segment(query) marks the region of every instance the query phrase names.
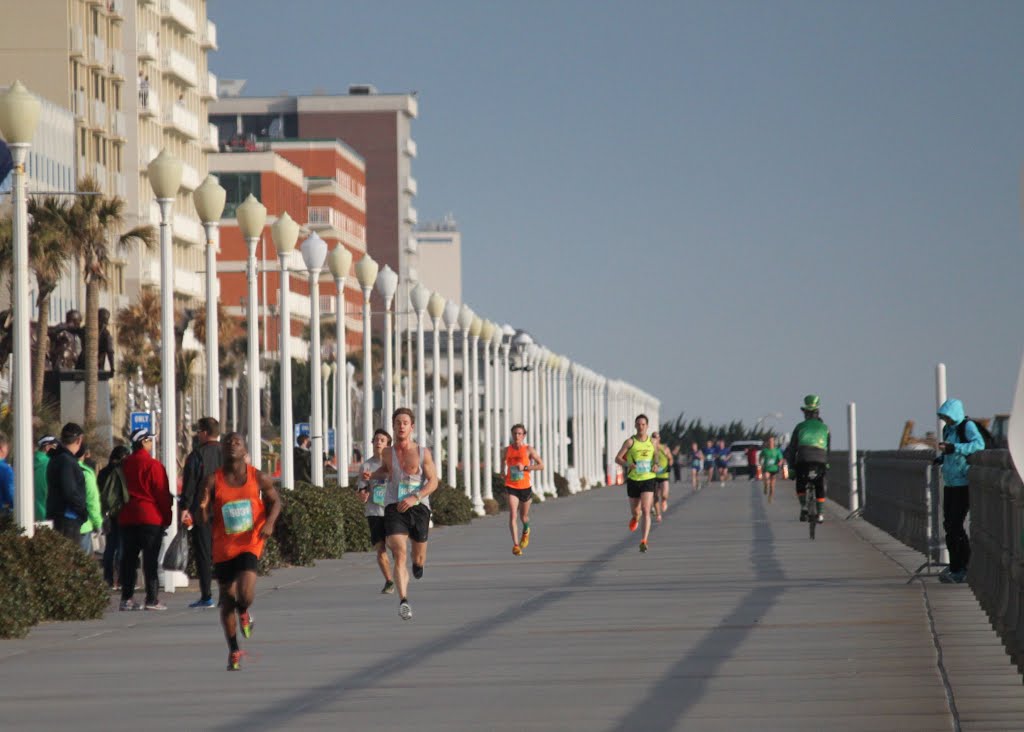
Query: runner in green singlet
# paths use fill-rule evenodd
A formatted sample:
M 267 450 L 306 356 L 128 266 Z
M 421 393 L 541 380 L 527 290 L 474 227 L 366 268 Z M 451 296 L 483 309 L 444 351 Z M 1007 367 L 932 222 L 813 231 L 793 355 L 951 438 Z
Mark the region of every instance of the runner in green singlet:
M 782 451 L 776 447 L 776 441 L 774 436 L 770 436 L 768 440 L 768 446 L 761 451 L 759 459 L 763 474 L 763 487 L 764 494 L 768 496 L 769 503 L 773 502 L 775 486 L 777 475 L 780 472 L 783 459 Z

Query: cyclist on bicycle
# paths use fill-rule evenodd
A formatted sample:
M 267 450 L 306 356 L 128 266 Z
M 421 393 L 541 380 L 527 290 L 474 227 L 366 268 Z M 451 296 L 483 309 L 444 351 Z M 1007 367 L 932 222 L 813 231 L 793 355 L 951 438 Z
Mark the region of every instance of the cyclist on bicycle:
M 800 508 L 800 521 L 807 521 L 807 512 L 804 506 L 804 497 L 809 487 L 813 486 L 817 503 L 817 519 L 819 523 L 824 522 L 823 513 L 825 498 L 825 477 L 828 467 L 830 447 L 830 432 L 828 426 L 819 417 L 820 399 L 817 395 L 807 395 L 801 408 L 805 419 L 795 427 L 786 451 L 786 461 L 795 468 L 796 490 Z

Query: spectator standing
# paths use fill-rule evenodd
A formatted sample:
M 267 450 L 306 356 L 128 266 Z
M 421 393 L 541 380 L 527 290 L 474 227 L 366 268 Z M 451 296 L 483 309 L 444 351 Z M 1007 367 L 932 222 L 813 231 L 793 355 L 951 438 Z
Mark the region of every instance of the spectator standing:
M 98 484 L 101 488 L 101 512 L 104 518 L 103 529 L 106 538 L 102 562 L 104 579 L 109 588 L 120 589 L 119 585 L 115 583 L 115 567 L 119 567 L 122 554 L 122 542 L 120 526 L 118 522 L 118 515 L 122 506 L 112 506 L 108 492 L 102 489 L 106 487 L 112 475 L 130 453 L 127 447 L 120 445 L 114 448 L 110 454 L 107 464 L 99 473 L 97 479 Z M 122 490 L 120 484 L 116 488 Z
M 0 432 L 0 513 L 5 512 L 13 512 L 14 504 L 14 475 L 12 467 L 8 464 L 7 459 L 10 449 L 10 441 L 5 433 Z
M 87 444 L 83 443 L 78 453 L 79 463 L 85 480 L 87 517 L 80 530 L 80 545 L 83 551 L 90 556 L 93 552 L 92 537 L 94 532 L 100 532 L 102 525 L 102 519 L 100 495 L 97 480 L 96 467 Z
M 312 483 L 312 475 L 311 468 L 312 456 L 310 448 L 311 442 L 309 435 L 303 434 L 298 437 L 296 441 L 296 446 L 294 450 L 294 462 L 295 480 L 308 483 Z
M 198 443 L 186 460 L 183 472 L 183 488 L 179 503 L 183 525 L 190 526 L 190 540 L 199 578 L 201 597 L 188 606 L 194 608 L 213 608 L 216 604 L 212 597 L 212 525 L 199 511 L 201 488 L 207 478 L 223 465 L 223 451 L 219 441 L 220 434 L 219 421 L 211 417 L 203 417 L 194 426 Z
M 52 521 L 55 530 L 72 540 L 77 546 L 80 542 L 81 528 L 88 515 L 86 496 L 85 478 L 76 456 L 84 441 L 84 431 L 78 423 L 69 422 L 62 428 L 59 445 L 51 454 L 47 470 L 47 518 Z
M 943 524 L 949 556 L 949 564 L 938 577 L 942 583 L 961 583 L 965 581 L 971 553 L 969 537 L 964 528 L 964 522 L 970 509 L 968 474 L 968 456 L 985 448 L 984 438 L 976 425 L 966 417 L 962 402 L 958 399 L 949 399 L 938 409 L 938 415 L 944 423 L 942 441 L 937 445 L 940 453 L 936 460 L 941 464 L 944 484 L 943 509 Z
M 144 609 L 156 611 L 166 610 L 166 606 L 158 601 L 158 559 L 164 531 L 172 521 L 172 500 L 167 473 L 163 465 L 150 454 L 153 444 L 153 435 L 145 427 L 132 432 L 133 453 L 121 463 L 128 491 L 128 501 L 120 512 L 118 519 L 122 530 L 123 550 L 121 569 L 121 610 L 138 610 L 139 606 L 133 599 L 139 553 L 142 552 L 146 595 Z
M 33 473 L 34 479 L 35 521 L 44 521 L 47 517 L 46 505 L 47 497 L 47 469 L 50 459 L 50 454 L 55 450 L 59 443 L 56 437 L 52 435 L 44 435 L 37 443 L 37 448 L 34 455 Z

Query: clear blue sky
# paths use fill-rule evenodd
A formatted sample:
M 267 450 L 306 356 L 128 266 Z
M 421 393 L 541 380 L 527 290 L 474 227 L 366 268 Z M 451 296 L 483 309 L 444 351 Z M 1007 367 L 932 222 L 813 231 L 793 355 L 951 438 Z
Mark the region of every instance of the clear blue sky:
M 934 364 L 947 363 L 950 394 L 961 397 L 974 417 L 1009 410 L 1024 337 L 1020 185 L 1024 144 L 1024 2 L 614 2 L 606 0 L 451 1 L 209 0 L 221 44 L 210 65 L 222 78 L 248 78 L 247 94 L 344 92 L 350 83 L 373 83 L 383 92 L 419 91 L 420 115 L 412 130 L 420 151 L 414 165 L 421 222 L 453 211 L 464 234 L 464 291 L 467 302 L 483 316 L 527 328 L 539 341 L 605 374 L 632 382 L 661 398 L 663 418 L 680 413 L 720 421 L 782 411 L 785 429 L 798 419 L 803 394 L 820 392 L 839 444 L 845 444 L 845 402 L 857 401 L 862 447 L 895 447 L 905 419 L 918 420 L 917 434 L 934 425 Z

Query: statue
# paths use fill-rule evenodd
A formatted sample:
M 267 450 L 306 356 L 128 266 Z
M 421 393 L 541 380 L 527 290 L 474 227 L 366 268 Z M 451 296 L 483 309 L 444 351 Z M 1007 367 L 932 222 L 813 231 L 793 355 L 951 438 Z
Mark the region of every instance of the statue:
M 114 341 L 109 329 L 109 323 L 111 315 L 109 310 L 105 308 L 100 308 L 98 312 L 99 318 L 98 361 L 98 367 L 100 372 L 104 371 L 105 363 L 109 360 L 109 372 L 114 373 Z
M 49 328 L 50 348 L 48 359 L 51 371 L 64 371 L 79 368 L 79 361 L 83 351 L 82 344 L 84 333 L 82 326 L 82 315 L 78 310 L 72 309 L 66 313 L 65 323 Z

